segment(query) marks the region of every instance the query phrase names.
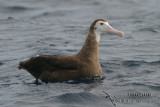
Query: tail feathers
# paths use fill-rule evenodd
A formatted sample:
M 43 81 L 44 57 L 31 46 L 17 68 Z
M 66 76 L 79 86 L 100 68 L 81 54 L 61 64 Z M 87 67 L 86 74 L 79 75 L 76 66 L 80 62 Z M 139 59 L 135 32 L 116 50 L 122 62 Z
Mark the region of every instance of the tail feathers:
M 21 69 L 25 69 L 25 61 L 21 62 L 20 61 L 18 68 Z

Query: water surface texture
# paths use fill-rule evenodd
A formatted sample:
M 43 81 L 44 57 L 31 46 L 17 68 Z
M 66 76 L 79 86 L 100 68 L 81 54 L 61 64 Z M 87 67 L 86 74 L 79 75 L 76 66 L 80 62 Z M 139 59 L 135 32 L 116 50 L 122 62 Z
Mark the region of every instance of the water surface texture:
M 160 0 L 83 0 L 0 0 L 0 106 L 3 107 L 115 107 L 103 91 L 107 92 L 112 98 L 117 107 L 160 107 L 160 11 Z M 114 35 L 106 34 L 102 35 L 99 46 L 99 58 L 103 70 L 103 74 L 106 78 L 102 82 L 97 81 L 89 83 L 82 83 L 84 82 L 75 83 L 71 81 L 59 83 L 51 83 L 40 85 L 33 84 L 35 79 L 30 74 L 24 70 L 18 70 L 17 67 L 19 62 L 38 55 L 48 54 L 51 55 L 60 55 L 73 54 L 79 51 L 83 44 L 89 27 L 92 22 L 99 18 L 107 19 L 110 24 L 115 28 L 124 31 L 125 35 L 125 38 L 121 38 Z

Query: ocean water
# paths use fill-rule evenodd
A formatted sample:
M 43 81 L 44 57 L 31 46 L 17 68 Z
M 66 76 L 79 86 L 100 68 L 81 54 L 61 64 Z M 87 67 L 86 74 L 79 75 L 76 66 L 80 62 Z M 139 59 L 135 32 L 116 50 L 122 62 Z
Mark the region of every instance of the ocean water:
M 115 105 L 118 107 L 160 107 L 160 19 L 160 11 L 159 0 L 78 0 L 0 0 L 0 107 L 115 107 Z M 75 83 L 71 81 L 59 83 L 51 83 L 39 85 L 34 84 L 34 78 L 27 72 L 23 70 L 18 70 L 17 66 L 19 62 L 34 56 L 46 54 L 53 55 L 60 55 L 73 54 L 79 51 L 83 44 L 89 27 L 92 21 L 99 18 L 106 19 L 113 27 L 122 31 L 125 33 L 125 38 L 121 38 L 114 35 L 104 34 L 101 38 L 99 46 L 99 57 L 105 79 L 101 81 L 86 82 L 81 82 Z

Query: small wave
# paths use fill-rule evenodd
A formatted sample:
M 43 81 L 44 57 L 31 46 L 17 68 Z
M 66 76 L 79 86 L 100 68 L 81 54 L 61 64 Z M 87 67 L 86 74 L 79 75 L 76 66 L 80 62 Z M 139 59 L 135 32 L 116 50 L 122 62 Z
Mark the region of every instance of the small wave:
M 115 77 L 116 79 L 121 78 L 127 77 L 126 76 L 121 74 L 117 74 Z
M 11 16 L 7 18 L 8 22 L 10 20 L 15 20 L 13 16 L 12 18 Z
M 61 16 L 65 16 L 67 11 L 66 12 L 62 11 L 55 11 L 53 12 L 44 12 L 38 15 L 39 16 L 34 16 L 37 17 L 50 16 L 58 17 Z
M 137 61 L 132 60 L 128 61 L 123 61 L 122 64 L 127 67 L 133 67 L 140 66 L 141 63 L 144 63 L 144 61 Z
M 122 64 L 118 63 L 120 62 L 116 60 L 114 61 L 105 61 L 104 63 L 104 61 L 101 63 L 101 67 L 108 67 L 112 65 L 118 66 Z
M 3 83 L 5 84 L 0 84 L 0 86 L 4 87 L 8 87 L 12 85 L 16 85 L 20 83 Z
M 147 31 L 155 33 L 159 33 L 158 32 L 155 28 L 143 28 L 139 30 L 142 31 Z
M 135 83 L 131 83 L 132 85 L 137 86 L 144 86 L 150 88 L 154 90 L 160 90 L 160 85 L 155 85 L 151 84 L 153 85 L 147 84 L 146 84 L 134 82 Z
M 96 102 L 101 99 L 101 98 L 95 95 L 88 92 L 82 92 L 80 93 L 68 93 L 58 96 L 57 95 L 57 100 L 64 103 L 77 103 L 75 104 L 79 103 L 84 102 L 90 103 L 88 102 Z
M 29 9 L 29 8 L 22 6 L 9 6 L 11 7 L 6 7 L 7 10 L 12 11 L 25 11 Z
M 0 62 L 0 66 L 4 65 L 4 63 Z
M 107 73 L 113 73 L 114 71 L 110 69 L 106 68 L 105 71 Z
M 141 73 L 145 74 L 149 74 L 155 71 L 147 70 L 145 70 Z
M 156 61 L 149 62 L 143 61 L 139 61 L 130 60 L 126 61 L 123 61 L 122 64 L 123 65 L 127 67 L 135 67 L 139 66 L 143 64 L 150 65 L 159 65 L 160 64 L 160 60 Z
M 13 17 L 10 16 L 4 19 L 0 19 L 0 23 L 4 23 L 5 24 L 11 22 L 13 22 L 18 21 Z M 4 39 L 6 40 L 13 40 L 9 38 L 8 39 Z M 0 41 L 1 40 L 5 40 L 3 39 L 1 37 Z
M 160 66 L 160 60 L 156 61 L 150 62 L 147 62 L 153 65 L 155 65 L 159 64 Z
M 58 45 L 54 44 L 49 44 L 49 46 L 53 46 L 54 47 Z

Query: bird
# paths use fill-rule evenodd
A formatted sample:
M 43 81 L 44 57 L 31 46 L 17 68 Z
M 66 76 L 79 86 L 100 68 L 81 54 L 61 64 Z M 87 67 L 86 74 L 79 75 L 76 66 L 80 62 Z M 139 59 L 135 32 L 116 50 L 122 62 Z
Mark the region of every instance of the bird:
M 102 77 L 102 69 L 99 61 L 98 54 L 98 47 L 101 35 L 106 32 L 112 34 L 114 34 L 118 36 L 124 37 L 124 33 L 121 31 L 117 30 L 110 26 L 108 22 L 106 20 L 102 19 L 96 19 L 96 20 L 92 22 L 89 28 L 87 36 L 85 41 L 80 51 L 75 54 L 71 55 L 58 56 L 56 55 L 42 55 L 34 57 L 32 57 L 29 59 L 28 60 L 19 62 L 19 66 L 18 67 L 19 69 L 23 69 L 27 71 L 40 83 L 44 82 L 42 81 L 53 82 L 61 82 L 69 80 L 71 80 L 79 78 L 87 78 Z

